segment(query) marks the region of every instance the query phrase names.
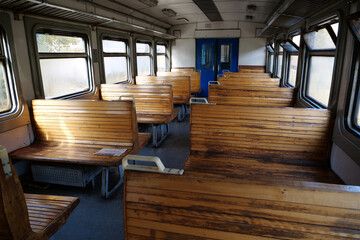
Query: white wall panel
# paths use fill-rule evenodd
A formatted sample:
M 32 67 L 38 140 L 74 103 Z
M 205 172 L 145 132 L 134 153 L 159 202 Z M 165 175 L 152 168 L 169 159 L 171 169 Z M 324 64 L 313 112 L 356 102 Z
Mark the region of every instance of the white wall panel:
M 240 38 L 239 45 L 239 56 L 238 61 L 239 61 L 238 65 L 244 65 L 261 66 L 265 66 L 265 61 L 266 53 L 265 49 L 266 39 L 260 38 Z
M 195 39 L 178 39 L 173 41 L 172 48 L 172 67 L 195 67 L 195 55 L 196 57 L 195 48 Z

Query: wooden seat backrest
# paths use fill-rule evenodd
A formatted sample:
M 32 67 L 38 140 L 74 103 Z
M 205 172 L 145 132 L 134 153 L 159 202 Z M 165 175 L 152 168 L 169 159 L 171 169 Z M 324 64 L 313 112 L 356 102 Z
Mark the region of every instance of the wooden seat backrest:
M 260 180 L 250 182 L 233 180 L 229 181 L 209 178 L 190 177 L 186 175 L 186 170 L 183 176 L 171 175 L 132 171 L 125 171 L 125 185 L 124 191 L 125 211 L 125 235 L 127 239 L 217 239 L 221 240 L 238 239 L 305 239 L 360 239 L 360 187 L 306 182 Z
M 280 80 L 276 78 L 270 78 L 266 79 L 260 78 L 234 78 L 222 77 L 218 77 L 218 81 L 220 84 L 229 85 L 247 85 L 266 86 L 279 87 L 280 85 Z
M 25 199 L 23 190 L 20 182 L 11 162 L 9 160 L 9 163 L 5 165 L 1 164 L 0 171 L 0 188 L 1 192 L 0 201 L 0 239 L 8 240 L 9 239 L 18 240 L 25 239 L 26 236 L 32 233 L 32 231 L 29 220 L 28 212 Z M 7 155 L 5 148 L 2 146 L 0 146 L 0 154 L 3 159 L 5 154 Z M 5 175 L 4 167 L 8 166 L 11 170 L 11 173 L 9 175 Z
M 133 101 L 97 101 L 75 100 L 32 100 L 33 110 L 33 114 L 36 131 L 36 137 L 37 141 L 50 141 L 72 143 L 78 143 L 94 145 L 94 144 L 133 147 L 136 143 L 138 139 L 138 131 L 136 117 L 136 112 L 134 106 Z
M 188 71 L 176 71 L 174 72 L 157 72 L 157 76 L 190 76 L 190 80 L 191 86 L 190 85 L 191 91 L 191 93 L 197 93 L 200 91 L 201 87 L 200 88 L 201 80 L 201 74 L 200 72 Z
M 136 84 L 167 84 L 165 85 L 171 84 L 173 87 L 173 100 L 174 104 L 185 104 L 189 102 L 190 96 L 190 77 L 188 76 L 137 76 L 136 79 Z
M 77 97 L 71 98 L 71 100 L 77 99 L 81 100 L 79 99 L 86 100 L 100 100 L 100 95 L 99 91 L 100 92 L 98 88 L 96 87 L 94 91 L 91 93 Z
M 308 159 L 315 159 L 323 162 L 328 160 L 330 114 L 330 110 L 308 109 L 273 107 L 254 107 L 222 105 L 198 104 L 191 104 L 191 118 L 190 147 L 191 151 L 198 151 L 231 154 L 254 154 L 271 156 L 272 154 L 281 155 L 285 155 L 297 157 L 302 157 Z
M 295 98 L 294 97 L 294 88 L 267 87 L 257 86 L 253 86 L 221 85 L 213 84 L 209 86 L 209 102 L 212 103 L 227 105 L 259 106 L 276 107 L 293 107 Z
M 270 78 L 270 74 L 268 73 L 260 73 L 254 72 L 256 73 L 246 72 L 223 72 L 223 76 L 226 77 L 259 77 Z
M 173 68 L 172 67 L 171 72 L 183 71 L 186 71 L 195 72 L 195 68 L 193 67 L 180 67 L 178 68 Z
M 172 114 L 173 110 L 173 104 L 172 85 L 131 85 L 109 84 L 101 84 L 101 92 L 102 100 L 117 100 L 121 97 L 121 99 L 135 97 L 136 114 L 159 114 L 168 115 Z

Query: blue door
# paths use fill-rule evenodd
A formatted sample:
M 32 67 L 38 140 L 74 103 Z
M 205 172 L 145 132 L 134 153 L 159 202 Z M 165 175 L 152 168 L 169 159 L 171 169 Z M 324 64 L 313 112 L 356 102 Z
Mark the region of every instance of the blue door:
M 216 39 L 197 39 L 196 42 L 196 67 L 197 71 L 201 71 L 201 87 L 202 91 L 201 92 L 198 96 L 207 97 L 208 95 L 208 82 L 211 81 L 215 81 L 216 71 L 215 73 L 216 67 L 215 69 L 216 63 Z
M 202 91 L 198 96 L 204 97 L 208 97 L 208 81 L 217 81 L 217 75 L 222 73 L 223 71 L 227 71 L 236 72 L 238 68 L 238 61 L 239 39 L 196 39 L 196 67 L 197 71 L 201 71 L 201 87 Z
M 239 39 L 218 39 L 217 42 L 217 74 L 222 74 L 223 71 L 236 72 L 238 71 L 238 57 L 239 43 Z

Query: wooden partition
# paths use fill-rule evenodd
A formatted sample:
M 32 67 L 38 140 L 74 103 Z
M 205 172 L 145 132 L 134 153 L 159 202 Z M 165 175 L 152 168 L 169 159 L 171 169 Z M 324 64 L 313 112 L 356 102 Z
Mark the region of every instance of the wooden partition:
M 246 77 L 263 78 L 270 78 L 270 74 L 268 73 L 260 73 L 254 72 L 256 73 L 242 72 L 223 72 L 223 76 L 226 77 Z
M 227 105 L 259 106 L 276 107 L 293 107 L 295 100 L 294 93 L 294 89 L 290 88 L 269 87 L 255 86 L 246 86 L 220 85 L 214 84 L 209 86 L 209 102 L 218 104 Z
M 195 72 L 195 68 L 193 67 L 180 67 L 178 68 L 173 68 L 172 67 L 171 72 L 176 72 L 181 71 L 179 72 L 184 71 Z
M 169 84 L 173 86 L 173 100 L 174 104 L 186 104 L 189 102 L 190 96 L 190 77 L 188 76 L 137 76 L 136 79 L 136 84 L 142 85 L 143 84 Z
M 173 72 L 157 72 L 157 76 L 190 76 L 190 80 L 191 84 L 190 89 L 191 87 L 191 94 L 195 94 L 201 92 L 200 81 L 201 81 L 201 77 L 200 72 L 188 71 L 177 71 Z

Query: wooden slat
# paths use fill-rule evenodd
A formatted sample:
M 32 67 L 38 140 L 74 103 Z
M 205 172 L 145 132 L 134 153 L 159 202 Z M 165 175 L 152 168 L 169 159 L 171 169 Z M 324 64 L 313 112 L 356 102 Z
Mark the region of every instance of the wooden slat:
M 136 79 L 136 84 L 167 84 L 165 85 L 171 84 L 173 87 L 173 103 L 176 104 L 186 104 L 189 102 L 190 96 L 190 77 L 188 76 L 170 76 L 172 77 L 166 76 L 137 76 Z
M 294 89 L 290 88 L 269 87 L 253 86 L 243 86 L 223 85 L 219 85 L 215 84 L 213 85 L 209 85 L 209 102 L 218 104 L 227 105 L 259 106 L 280 107 L 290 107 L 294 106 Z

